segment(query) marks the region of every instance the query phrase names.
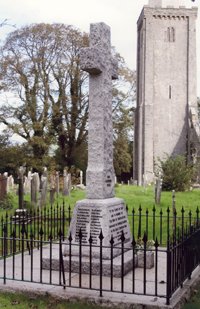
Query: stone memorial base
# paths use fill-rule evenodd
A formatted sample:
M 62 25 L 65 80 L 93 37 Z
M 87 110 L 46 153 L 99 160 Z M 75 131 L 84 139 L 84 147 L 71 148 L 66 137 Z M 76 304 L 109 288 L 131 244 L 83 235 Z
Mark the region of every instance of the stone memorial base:
M 81 274 L 90 274 L 90 268 L 91 270 L 91 275 L 100 275 L 100 258 L 91 258 L 91 266 L 89 257 L 83 256 L 81 260 Z M 125 276 L 133 267 L 133 254 L 132 250 L 124 252 L 124 264 L 123 271 Z M 112 259 L 113 271 L 113 277 L 121 277 L 122 273 L 121 260 L 121 254 Z M 51 269 L 54 270 L 59 271 L 59 246 L 54 247 L 52 251 Z M 102 259 L 102 276 L 111 276 L 111 259 Z M 71 256 L 71 273 L 79 273 L 79 256 Z M 42 262 L 42 269 L 50 269 L 50 262 L 49 255 L 44 255 Z M 64 268 L 64 272 L 69 272 L 70 259 L 69 256 L 63 256 Z M 137 266 L 138 262 L 137 254 L 135 257 L 135 266 Z
M 110 198 L 106 199 L 87 199 L 77 202 L 74 211 L 70 226 L 70 234 L 72 238 L 72 242 L 69 242 L 68 237 L 63 244 L 63 257 L 66 272 L 69 268 L 69 262 L 71 257 L 71 272 L 78 272 L 79 268 L 79 259 L 81 255 L 82 272 L 89 274 L 90 270 L 90 257 L 91 255 L 92 267 L 92 274 L 97 275 L 99 274 L 100 264 L 100 241 L 99 236 L 101 232 L 103 236 L 102 243 L 102 257 L 103 275 L 110 275 L 111 265 L 111 253 L 113 257 L 113 276 L 117 277 L 121 277 L 122 244 L 123 242 L 124 262 L 124 274 L 128 273 L 132 268 L 133 264 L 133 255 L 131 241 L 131 237 L 126 208 L 123 200 L 119 198 Z M 59 269 L 59 264 L 58 255 L 59 249 L 57 249 L 57 258 L 53 257 L 52 264 L 52 269 Z M 43 267 L 47 268 L 49 264 L 49 258 L 43 258 Z M 81 254 L 80 252 L 80 230 L 82 235 L 81 240 Z M 111 249 L 111 237 L 113 240 L 113 249 Z M 125 239 L 122 243 L 122 230 Z M 91 248 L 89 241 L 92 238 Z
M 122 230 L 125 238 L 124 247 L 131 248 L 131 237 L 127 214 L 125 205 L 123 199 L 117 198 L 109 198 L 107 199 L 87 199 L 79 201 L 76 204 L 70 226 L 70 231 L 72 239 L 72 245 L 79 245 L 80 241 L 80 230 L 82 234 L 81 241 L 83 245 L 89 245 L 89 238 L 92 237 L 93 255 L 99 257 L 99 249 L 100 241 L 99 237 L 101 231 L 102 232 L 103 238 L 103 259 L 110 258 L 110 241 L 112 236 L 114 242 L 113 247 L 115 248 L 114 252 L 114 256 L 116 256 L 120 253 Z M 78 250 L 78 246 L 74 246 L 74 250 L 73 255 L 77 255 L 79 254 Z M 64 251 L 64 255 L 67 255 L 69 246 L 67 245 Z M 88 249 L 83 249 L 83 254 L 88 255 Z M 77 254 L 76 253 L 76 247 L 77 249 Z
M 102 276 L 111 276 L 111 267 L 113 267 L 113 277 L 118 278 L 122 276 L 122 257 L 123 256 L 119 255 L 113 258 L 111 263 L 111 259 L 102 259 Z M 81 261 L 81 274 L 87 274 L 96 275 L 100 275 L 100 259 L 92 257 L 91 261 L 89 256 L 82 256 Z M 70 263 L 71 265 L 71 273 L 79 273 L 79 269 L 80 257 L 76 255 L 71 255 L 71 261 L 69 256 L 63 256 L 64 270 L 65 272 L 69 272 Z M 133 250 L 127 250 L 124 254 L 123 258 L 124 264 L 123 271 L 124 275 L 133 270 Z M 59 254 L 59 244 L 54 244 L 52 249 L 51 270 L 59 271 L 60 267 Z M 134 257 L 135 260 L 134 263 L 135 268 L 144 268 L 144 252 L 138 252 Z M 150 269 L 154 267 L 154 252 L 147 252 L 146 259 L 146 269 Z M 49 252 L 44 254 L 42 261 L 42 269 L 50 269 L 50 263 Z

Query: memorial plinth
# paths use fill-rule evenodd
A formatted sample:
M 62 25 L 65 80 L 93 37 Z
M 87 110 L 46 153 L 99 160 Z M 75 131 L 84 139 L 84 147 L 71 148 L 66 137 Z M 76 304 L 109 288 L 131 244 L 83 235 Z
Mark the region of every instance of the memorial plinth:
M 110 252 L 111 254 L 110 245 L 111 236 L 114 242 L 114 248 L 113 255 L 116 256 L 121 253 L 121 236 L 123 231 L 125 239 L 124 246 L 125 248 L 131 246 L 130 243 L 131 242 L 130 233 L 125 206 L 123 200 L 118 198 L 112 198 L 108 199 L 101 199 L 99 200 L 87 199 L 77 202 L 74 211 L 72 220 L 70 226 L 70 232 L 73 240 L 72 243 L 78 245 L 80 240 L 79 239 L 79 233 L 81 228 L 82 236 L 82 245 L 89 245 L 89 240 L 90 236 L 92 237 L 93 253 L 93 257 L 99 257 L 99 249 L 100 241 L 99 237 L 101 230 L 103 235 L 103 247 L 104 245 L 103 254 L 103 259 L 110 259 Z M 83 256 L 87 256 L 89 253 L 88 247 L 84 246 L 82 252 Z M 75 246 L 73 252 L 74 256 L 79 254 L 78 246 Z M 68 246 L 66 246 L 65 255 L 67 254 L 68 250 Z

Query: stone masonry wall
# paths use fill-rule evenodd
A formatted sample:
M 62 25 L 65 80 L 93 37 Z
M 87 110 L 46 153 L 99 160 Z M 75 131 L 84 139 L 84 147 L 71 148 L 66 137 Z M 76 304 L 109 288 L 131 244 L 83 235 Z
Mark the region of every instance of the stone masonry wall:
M 137 58 L 138 62 L 137 95 L 136 128 L 135 179 L 138 179 L 138 184 L 142 184 L 143 173 L 150 182 L 153 178 L 154 164 L 158 157 L 163 158 L 167 154 L 171 155 L 178 154 L 184 155 L 190 152 L 190 135 L 188 123 L 188 105 L 196 107 L 196 32 L 195 23 L 197 15 L 197 8 L 188 9 L 183 7 L 177 8 L 170 7 L 164 8 L 145 6 L 138 20 L 138 54 Z

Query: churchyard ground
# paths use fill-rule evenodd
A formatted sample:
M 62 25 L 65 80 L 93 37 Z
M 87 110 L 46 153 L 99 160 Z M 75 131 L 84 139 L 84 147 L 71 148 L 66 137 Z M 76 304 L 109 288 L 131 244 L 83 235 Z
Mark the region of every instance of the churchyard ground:
M 167 213 L 168 206 L 171 214 L 172 214 L 172 192 L 162 192 L 160 205 L 155 205 L 154 190 L 154 186 L 141 187 L 130 185 L 124 185 L 118 184 L 115 189 L 116 196 L 122 198 L 125 202 L 128 207 L 128 212 L 131 216 L 133 209 L 134 209 L 136 215 L 135 220 L 136 224 L 135 228 L 137 231 L 138 225 L 137 227 L 138 221 L 137 223 L 138 210 L 141 205 L 143 215 L 146 215 L 147 208 L 149 217 L 152 215 L 155 208 L 155 215 L 159 217 L 162 210 L 163 218 Z M 182 214 L 182 206 L 184 209 L 184 216 L 188 217 L 190 210 L 195 218 L 196 214 L 197 208 L 200 207 L 199 202 L 199 197 L 200 191 L 197 189 L 192 189 L 194 190 L 183 192 L 175 192 L 175 203 L 177 214 L 177 218 L 181 218 Z M 55 200 L 54 206 L 58 204 L 60 206 L 65 202 L 66 208 L 70 206 L 72 212 L 76 202 L 85 198 L 86 194 L 84 190 L 77 189 L 73 189 L 69 196 L 63 197 L 61 193 Z M 13 214 L 15 209 L 18 208 L 18 196 L 13 195 L 13 208 L 8 210 L 0 209 L 0 217 L 5 217 L 7 212 L 9 216 Z M 30 195 L 25 195 L 24 199 L 30 207 Z M 167 231 L 164 225 L 163 228 L 163 239 L 165 239 Z M 132 219 L 129 215 L 129 222 L 132 228 Z M 46 209 L 50 208 L 50 204 L 46 204 Z M 145 229 L 145 226 L 142 226 L 142 233 Z M 159 224 L 159 220 L 157 220 L 155 225 Z M 151 223 L 148 227 L 151 228 Z
M 55 299 L 51 297 L 45 296 L 40 296 L 32 294 L 33 295 L 26 295 L 18 293 L 11 293 L 7 292 L 5 293 L 0 293 L 0 308 L 5 308 L 10 309 L 8 308 L 21 309 L 74 309 L 104 309 L 104 307 L 95 305 L 96 304 L 91 304 L 79 302 L 70 302 L 62 300 Z M 111 306 L 110 309 L 112 309 Z M 115 309 L 117 309 L 116 306 Z
M 61 300 L 50 298 L 52 297 L 34 295 L 34 294 L 30 295 L 26 295 L 18 293 L 11 293 L 5 292 L 7 293 L 0 292 L 0 308 L 5 308 L 26 309 L 30 308 L 31 309 L 83 309 L 105 309 L 107 308 L 98 305 L 79 302 L 69 302 Z M 200 285 L 194 292 L 193 297 L 184 305 L 182 309 L 200 309 Z M 114 307 L 116 309 L 120 309 L 118 308 Z M 112 309 L 111 307 L 108 308 Z
M 119 185 L 115 188 L 116 196 L 122 198 L 123 198 L 126 204 L 131 209 L 133 208 L 138 209 L 140 205 L 145 209 L 150 209 L 155 205 L 157 209 L 161 209 L 164 210 L 172 206 L 172 192 L 162 192 L 160 205 L 156 205 L 155 204 L 154 195 L 154 187 L 150 186 L 146 188 L 130 185 Z M 178 213 L 183 206 L 186 211 L 192 210 L 190 211 L 195 211 L 198 206 L 200 206 L 199 201 L 200 189 L 192 189 L 194 190 L 183 192 L 175 192 L 176 202 L 176 209 Z M 56 199 L 54 203 L 62 204 L 63 200 L 67 205 L 70 205 L 72 209 L 77 201 L 85 198 L 86 194 L 84 190 L 77 189 L 73 189 L 70 194 L 70 196 L 63 197 L 61 193 Z M 17 196 L 13 196 L 13 209 L 15 209 L 19 206 L 17 202 L 18 198 Z M 25 195 L 24 200 L 30 203 L 30 195 Z M 0 209 L 0 215 L 4 215 L 7 211 L 3 209 Z M 12 213 L 13 211 L 12 209 L 7 212 Z M 50 204 L 47 204 L 47 207 L 50 207 Z

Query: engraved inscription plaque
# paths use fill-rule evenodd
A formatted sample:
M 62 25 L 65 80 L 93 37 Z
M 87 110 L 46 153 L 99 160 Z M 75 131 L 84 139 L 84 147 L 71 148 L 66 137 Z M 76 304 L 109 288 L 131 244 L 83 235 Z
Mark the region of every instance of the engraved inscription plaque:
M 124 231 L 124 235 L 127 241 L 130 241 L 130 237 L 129 230 L 127 224 L 127 217 L 124 206 L 123 204 L 119 204 L 114 207 L 109 207 L 109 211 L 110 215 L 109 224 L 110 231 L 112 235 L 115 242 L 115 244 L 119 244 L 122 230 Z
M 87 225 L 89 224 L 90 220 L 90 210 L 87 208 L 79 208 L 78 212 L 77 213 L 76 230 L 75 237 L 75 241 L 78 242 L 79 240 L 79 234 L 80 228 L 83 235 L 82 242 L 85 243 L 87 242 Z

